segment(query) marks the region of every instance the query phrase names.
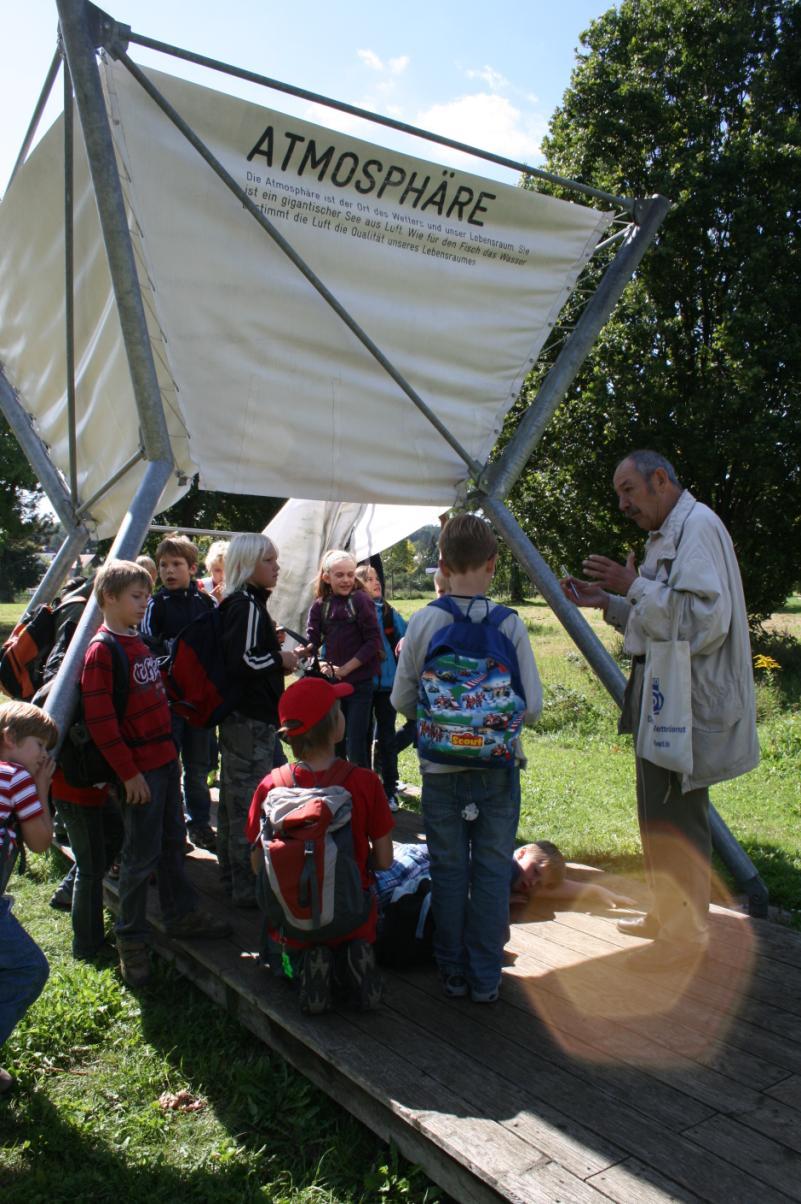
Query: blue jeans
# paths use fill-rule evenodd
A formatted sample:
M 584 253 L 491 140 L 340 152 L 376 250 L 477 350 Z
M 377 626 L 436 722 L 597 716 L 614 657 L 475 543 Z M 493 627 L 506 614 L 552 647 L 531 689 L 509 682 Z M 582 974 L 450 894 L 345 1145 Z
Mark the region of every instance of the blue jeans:
M 196 895 L 186 875 L 184 865 L 185 827 L 181 806 L 179 770 L 178 760 L 144 773 L 151 793 L 151 802 L 142 805 L 122 804 L 124 834 L 119 879 L 119 915 L 116 926 L 117 939 L 120 944 L 146 941 L 149 929 L 146 916 L 148 885 L 151 873 L 155 870 L 162 916 L 165 921 L 177 919 L 196 908 Z
M 104 944 L 103 877 L 118 856 L 123 838 L 123 827 L 119 802 L 112 795 L 102 807 L 88 807 L 62 800 L 58 800 L 58 807 L 66 825 L 77 871 L 73 889 L 71 915 L 73 932 L 72 953 L 77 958 L 92 958 Z
M 520 812 L 520 785 L 519 768 L 422 774 L 422 806 L 431 865 L 431 898 L 435 926 L 434 953 L 442 975 L 462 975 L 477 992 L 497 989 L 501 974 L 503 951 L 509 933 L 509 876 Z M 462 812 L 472 803 L 477 810 L 476 818 L 465 819 Z
M 40 994 L 48 978 L 49 968 L 45 955 L 12 914 L 10 896 L 1 896 L 0 901 L 0 1047 L 5 1042 L 20 1019 Z
M 212 766 L 212 733 L 207 729 L 194 727 L 182 716 L 172 713 L 172 733 L 183 768 L 183 791 L 184 807 L 188 823 L 193 827 L 209 827 L 211 800 L 207 779 Z
M 339 700 L 346 720 L 345 755 L 350 762 L 369 769 L 371 760 L 369 746 L 370 723 L 373 695 L 372 680 L 353 684 L 354 693 Z M 342 754 L 337 746 L 338 756 Z
M 375 720 L 375 731 L 380 761 L 380 772 L 385 792 L 388 797 L 396 793 L 398 781 L 398 766 L 395 727 L 397 713 L 390 701 L 390 690 L 376 690 L 373 695 L 372 707 Z

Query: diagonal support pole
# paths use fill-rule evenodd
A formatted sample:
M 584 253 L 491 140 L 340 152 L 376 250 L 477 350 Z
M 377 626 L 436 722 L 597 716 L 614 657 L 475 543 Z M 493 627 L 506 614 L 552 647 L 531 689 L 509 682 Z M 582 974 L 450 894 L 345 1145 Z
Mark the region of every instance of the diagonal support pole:
M 101 620 L 101 613 L 93 597 L 86 606 L 44 707 L 57 723 L 62 740 L 67 724 L 73 713 L 78 693 L 80 676 L 86 649 Z M 172 471 L 172 461 L 155 461 L 148 464 L 143 477 L 108 555 L 108 559 L 134 559 L 139 552 L 162 493 Z
M 582 652 L 593 670 L 618 706 L 622 703 L 626 680 L 618 665 L 578 609 L 565 598 L 557 579 L 541 555 L 531 543 L 504 502 L 495 497 L 478 494 L 476 499 L 531 580 Z M 765 917 L 768 912 L 768 891 L 754 864 L 739 844 L 714 806 L 710 802 L 710 819 L 713 846 L 748 898 L 750 916 Z
M 62 524 L 68 532 L 80 525 L 68 491 L 60 473 L 51 460 L 44 444 L 35 430 L 30 416 L 19 401 L 17 394 L 0 364 L 0 408 Z
M 96 49 L 88 18 L 90 6 L 83 0 L 57 0 L 62 39 L 81 124 L 135 398 L 147 460 L 173 461 L 172 453 L 150 341 L 106 107 L 96 60 Z
M 514 435 L 498 459 L 486 468 L 480 479 L 481 489 L 501 499 L 507 496 L 523 471 L 555 411 L 559 406 L 639 263 L 653 240 L 670 207 L 670 201 L 659 195 L 636 202 L 635 211 L 638 224 L 631 227 L 621 247 L 608 267 L 599 285 L 542 384 L 535 400 L 525 414 Z
M 48 569 L 26 607 L 26 614 L 32 612 L 39 604 L 51 602 L 57 594 L 76 559 L 88 542 L 89 533 L 85 527 L 81 526 L 66 534 Z

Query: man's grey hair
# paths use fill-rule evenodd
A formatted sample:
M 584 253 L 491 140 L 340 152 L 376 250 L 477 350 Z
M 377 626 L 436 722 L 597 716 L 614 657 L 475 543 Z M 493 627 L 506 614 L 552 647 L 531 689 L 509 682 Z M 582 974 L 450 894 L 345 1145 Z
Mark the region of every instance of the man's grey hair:
M 672 464 L 662 455 L 655 451 L 647 449 L 638 449 L 629 453 L 621 462 L 631 461 L 639 473 L 643 476 L 646 481 L 650 480 L 655 470 L 660 468 L 664 470 L 670 483 L 676 486 L 680 485 L 676 472 Z

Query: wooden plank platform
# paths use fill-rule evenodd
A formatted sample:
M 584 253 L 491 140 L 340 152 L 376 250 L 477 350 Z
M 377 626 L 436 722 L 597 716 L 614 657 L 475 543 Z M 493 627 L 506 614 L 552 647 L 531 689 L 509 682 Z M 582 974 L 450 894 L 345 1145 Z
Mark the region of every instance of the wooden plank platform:
M 186 862 L 205 907 L 228 914 L 235 931 L 228 941 L 174 941 L 167 938 L 154 913 L 155 947 L 208 995 L 385 1140 L 391 1141 L 459 1202 L 495 1201 L 646 1204 L 701 1200 L 731 1204 L 801 1200 L 801 935 L 721 908 L 713 908 L 711 951 L 693 971 L 676 974 L 636 973 L 626 967 L 626 954 L 640 943 L 617 932 L 614 913 L 550 912 L 535 902 L 514 912 L 501 1001 L 492 1007 L 444 999 L 433 969 L 387 975 L 387 1003 L 376 1013 L 335 1012 L 315 1019 L 302 1016 L 291 988 L 272 979 L 257 962 L 259 916 L 230 909 L 218 885 L 215 858 L 197 851 Z M 395 839 L 420 839 L 421 816 L 401 811 Z M 619 888 L 632 895 L 642 888 L 616 880 Z

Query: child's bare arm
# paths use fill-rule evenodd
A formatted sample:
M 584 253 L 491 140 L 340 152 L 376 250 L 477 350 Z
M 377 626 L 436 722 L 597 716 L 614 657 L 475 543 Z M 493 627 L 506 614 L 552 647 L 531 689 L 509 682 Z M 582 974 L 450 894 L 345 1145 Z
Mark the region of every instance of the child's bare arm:
M 49 809 L 39 815 L 25 821 L 20 821 L 20 828 L 23 842 L 32 852 L 39 853 L 44 852 L 52 842 L 53 831 Z
M 612 908 L 619 907 L 637 906 L 633 899 L 618 894 L 598 884 L 590 884 L 564 879 L 561 883 L 551 886 L 544 886 L 539 891 L 540 896 L 563 900 L 577 900 L 585 904 L 593 904 Z
M 371 860 L 372 868 L 382 870 L 387 869 L 391 866 L 393 859 L 393 843 L 391 833 L 388 833 L 371 841 Z

